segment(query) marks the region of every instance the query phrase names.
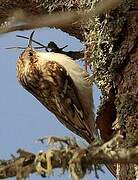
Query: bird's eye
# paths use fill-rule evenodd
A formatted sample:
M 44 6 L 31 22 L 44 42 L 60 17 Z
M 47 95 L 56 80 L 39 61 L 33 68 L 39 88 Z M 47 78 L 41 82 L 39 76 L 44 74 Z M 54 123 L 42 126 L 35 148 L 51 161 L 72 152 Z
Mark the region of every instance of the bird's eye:
M 33 52 L 31 50 L 29 53 L 29 56 L 33 56 Z

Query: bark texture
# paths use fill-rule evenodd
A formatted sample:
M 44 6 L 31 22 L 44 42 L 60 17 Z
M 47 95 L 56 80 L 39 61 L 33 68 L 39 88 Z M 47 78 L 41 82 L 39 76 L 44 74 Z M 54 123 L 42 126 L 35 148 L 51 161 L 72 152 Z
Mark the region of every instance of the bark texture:
M 26 0 L 17 0 L 13 1 L 13 2 L 9 0 L 5 1 L 4 0 L 0 0 L 0 24 L 6 25 L 6 21 L 13 16 L 16 11 L 18 12 L 18 11 L 22 10 L 26 17 L 31 17 L 33 16 L 35 20 L 35 17 L 40 17 L 38 16 L 49 14 L 53 14 L 57 12 L 64 12 L 68 11 L 69 12 L 73 10 L 77 10 L 79 6 L 79 1 L 61 0 L 52 1 L 50 0 L 30 0 L 32 1 Z M 66 32 L 73 36 L 78 37 L 76 38 L 82 39 L 82 32 L 80 24 L 80 23 L 75 22 L 77 23 L 71 24 L 67 27 L 60 27 L 62 31 Z M 57 27 L 55 24 L 55 27 L 59 28 L 58 24 Z M 56 19 L 56 16 L 55 17 Z

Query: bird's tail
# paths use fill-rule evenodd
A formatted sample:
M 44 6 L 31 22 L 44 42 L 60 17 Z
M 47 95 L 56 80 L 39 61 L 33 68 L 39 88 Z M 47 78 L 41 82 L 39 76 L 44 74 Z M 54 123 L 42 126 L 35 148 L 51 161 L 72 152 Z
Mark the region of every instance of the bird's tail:
M 94 119 L 92 120 L 88 121 L 92 123 L 90 124 L 89 125 L 90 130 L 91 128 L 91 133 L 87 133 L 82 137 L 90 144 L 95 140 L 101 139 L 100 138 L 100 136 L 97 128 L 96 127 Z M 105 164 L 105 165 L 109 171 L 110 171 L 113 176 L 116 176 L 116 165 L 112 164 Z

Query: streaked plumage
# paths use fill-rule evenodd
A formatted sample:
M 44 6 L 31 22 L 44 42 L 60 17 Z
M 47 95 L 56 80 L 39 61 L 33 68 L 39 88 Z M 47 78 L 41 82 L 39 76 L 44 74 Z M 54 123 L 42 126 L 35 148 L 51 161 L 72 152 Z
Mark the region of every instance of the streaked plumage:
M 65 55 L 51 52 L 38 52 L 33 49 L 31 45 L 31 36 L 29 45 L 24 51 L 21 55 L 18 60 L 16 69 L 17 73 L 17 78 L 23 87 L 32 94 L 50 111 L 55 114 L 58 120 L 62 123 L 69 129 L 75 133 L 83 138 L 90 143 L 93 139 L 95 130 L 94 116 L 93 109 L 93 102 L 92 95 L 91 82 L 88 76 L 84 70 L 69 57 Z

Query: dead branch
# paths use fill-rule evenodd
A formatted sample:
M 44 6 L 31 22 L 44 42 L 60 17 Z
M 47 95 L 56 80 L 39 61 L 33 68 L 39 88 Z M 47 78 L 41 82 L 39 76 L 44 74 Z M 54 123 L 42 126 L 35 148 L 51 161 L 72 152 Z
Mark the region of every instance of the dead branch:
M 56 43 L 52 41 L 49 42 L 47 46 L 40 43 L 40 42 L 33 40 L 31 41 L 39 45 L 41 47 L 33 47 L 36 49 L 44 48 L 45 50 L 45 51 L 49 52 L 53 52 L 57 53 L 64 54 L 70 57 L 74 60 L 76 60 L 84 58 L 84 51 L 66 51 L 62 50 L 64 49 L 69 45 L 67 45 L 63 47 L 62 48 L 58 47 Z M 20 35 L 16 35 L 16 37 L 24 38 L 25 39 L 29 39 L 28 37 Z M 11 49 L 15 48 L 26 49 L 23 47 L 10 47 L 5 49 Z
M 36 154 L 19 149 L 18 152 L 19 156 L 17 157 L 13 156 L 13 158 L 7 161 L 3 160 L 0 161 L 0 179 L 4 179 L 10 177 L 16 177 L 17 180 L 20 180 L 27 177 L 34 172 L 39 174 L 42 176 L 49 176 L 53 173 L 53 169 L 57 168 L 61 168 L 63 172 L 67 169 L 72 177 L 72 178 L 76 177 L 76 179 L 83 178 L 88 171 L 102 170 L 99 164 L 116 163 L 121 163 L 125 164 L 128 163 L 138 164 L 138 159 L 135 157 L 138 157 L 138 147 L 132 147 L 128 149 L 124 148 L 116 148 L 116 142 L 121 142 L 123 140 L 121 136 L 117 136 L 102 145 L 98 143 L 93 144 L 87 148 L 83 148 L 76 143 L 76 141 L 69 138 L 64 138 L 50 137 L 49 143 L 55 144 L 60 143 L 60 145 L 52 148 L 45 152 L 40 152 Z

